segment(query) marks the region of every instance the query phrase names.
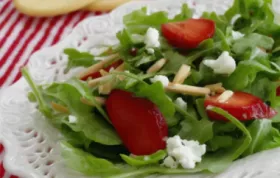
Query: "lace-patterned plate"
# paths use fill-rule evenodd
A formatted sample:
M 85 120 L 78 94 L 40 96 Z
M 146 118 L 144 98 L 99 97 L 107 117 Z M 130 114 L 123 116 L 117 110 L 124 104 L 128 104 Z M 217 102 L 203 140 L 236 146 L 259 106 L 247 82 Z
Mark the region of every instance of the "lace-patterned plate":
M 0 140 L 4 143 L 6 150 L 4 161 L 5 168 L 11 172 L 27 178 L 81 178 L 85 177 L 76 172 L 65 167 L 63 160 L 60 155 L 60 150 L 58 142 L 62 138 L 58 131 L 51 126 L 47 121 L 35 108 L 34 104 L 29 103 L 26 96 L 30 89 L 24 79 L 20 79 L 17 83 L 1 91 L 0 96 Z M 89 51 L 93 54 L 98 53 L 104 46 L 118 43 L 115 37 L 116 32 L 123 28 L 122 19 L 123 15 L 147 5 L 149 12 L 164 10 L 172 16 L 180 11 L 182 3 L 188 3 L 190 7 L 195 8 L 195 16 L 199 17 L 204 10 L 222 13 L 232 4 L 232 0 L 194 0 L 158 0 L 150 1 L 140 0 L 123 5 L 107 15 L 89 18 L 81 22 L 71 33 L 68 37 L 53 47 L 43 49 L 33 54 L 28 64 L 31 75 L 38 84 L 50 83 L 54 81 L 61 81 L 65 80 L 78 72 L 81 68 L 74 69 L 68 74 L 64 74 L 63 71 L 67 63 L 67 57 L 62 53 L 63 49 L 69 47 L 78 49 L 82 51 Z M 201 174 L 193 175 L 171 176 L 160 176 L 167 178 L 236 178 L 273 178 L 280 177 L 280 172 L 279 168 L 280 162 L 280 148 L 268 151 L 262 152 L 235 162 L 228 170 L 218 175 L 205 175 Z

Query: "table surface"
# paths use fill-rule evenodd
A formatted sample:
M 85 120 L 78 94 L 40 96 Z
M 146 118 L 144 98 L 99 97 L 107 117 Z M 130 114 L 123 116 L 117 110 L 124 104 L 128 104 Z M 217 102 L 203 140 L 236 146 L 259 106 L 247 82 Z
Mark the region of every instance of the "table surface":
M 55 44 L 62 38 L 67 35 L 76 24 L 85 18 L 92 16 L 103 14 L 103 12 L 91 12 L 79 11 L 57 17 L 47 18 L 37 18 L 24 15 L 18 12 L 15 8 L 11 0 L 0 0 L 0 88 L 4 88 L 16 82 L 21 76 L 19 71 L 21 66 L 25 65 L 28 61 L 30 55 L 39 49 Z M 0 145 L 0 178 L 18 178 L 10 173 L 6 172 L 1 161 L 4 155 L 4 149 L 2 145 Z

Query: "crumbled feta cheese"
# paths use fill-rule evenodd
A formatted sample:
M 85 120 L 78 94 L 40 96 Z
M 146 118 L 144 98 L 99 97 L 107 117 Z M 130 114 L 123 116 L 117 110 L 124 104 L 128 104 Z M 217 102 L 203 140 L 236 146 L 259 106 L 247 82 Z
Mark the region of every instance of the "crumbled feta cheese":
M 188 169 L 194 169 L 197 162 L 201 162 L 202 158 L 202 157 L 206 152 L 206 144 L 200 145 L 198 141 L 196 141 L 190 140 L 190 141 L 182 139 L 177 135 L 176 136 L 168 138 L 166 142 L 167 142 L 167 147 L 168 157 L 166 157 L 163 163 L 166 167 L 174 168 L 175 166 L 175 169 L 179 163 L 183 168 Z
M 146 44 L 146 48 L 156 48 L 160 47 L 159 36 L 159 31 L 157 29 L 153 28 L 149 28 L 146 33 L 146 34 L 144 38 L 144 43 Z
M 236 64 L 235 60 L 231 57 L 227 51 L 224 51 L 218 58 L 217 60 L 213 60 L 209 59 L 210 60 L 204 60 L 203 64 L 213 69 L 215 74 L 230 74 L 234 72 L 236 68 Z
M 164 87 L 167 87 L 169 83 L 169 79 L 165 76 L 161 75 L 157 75 L 155 76 L 149 80 L 153 83 L 154 83 L 158 81 L 161 82 Z
M 179 107 L 184 110 L 187 110 L 187 103 L 180 97 L 179 97 L 175 100 L 175 104 Z
M 245 36 L 244 34 L 237 31 L 232 31 L 232 36 L 234 40 L 237 40 Z
M 69 115 L 68 120 L 69 118 L 69 123 L 76 123 L 77 122 L 77 118 L 75 116 L 71 115 Z
M 163 164 L 165 167 L 173 168 L 173 169 L 178 167 L 178 163 L 170 156 L 168 156 L 164 159 Z
M 231 90 L 227 90 L 223 92 L 218 98 L 218 102 L 223 103 L 224 103 L 231 98 L 234 93 L 235 92 L 229 91 Z
M 152 48 L 148 48 L 146 49 L 148 53 L 149 54 L 154 54 L 155 50 Z

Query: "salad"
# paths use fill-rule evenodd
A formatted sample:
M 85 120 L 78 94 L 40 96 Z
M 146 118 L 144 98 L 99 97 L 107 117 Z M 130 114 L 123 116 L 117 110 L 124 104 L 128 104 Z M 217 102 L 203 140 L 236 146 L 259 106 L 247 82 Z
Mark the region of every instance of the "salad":
M 64 135 L 61 143 L 62 155 L 69 167 L 86 175 L 113 178 L 142 177 L 153 174 L 190 174 L 200 172 L 217 173 L 223 171 L 234 161 L 264 150 L 280 147 L 280 117 L 278 113 L 280 104 L 280 34 L 280 26 L 275 22 L 270 0 L 235 0 L 232 7 L 222 15 L 206 12 L 199 18 L 192 18 L 194 12 L 186 4 L 182 5 L 181 13 L 170 19 L 166 11 L 147 14 L 147 8 L 142 8 L 124 16 L 123 21 L 125 28 L 116 34 L 120 44 L 108 48 L 100 54 L 94 56 L 88 52 L 69 49 L 63 50 L 69 59 L 65 72 L 77 67 L 85 68 L 80 74 L 64 82 L 57 82 L 47 85 L 36 86 L 26 67 L 22 69 L 22 73 L 32 90 L 28 95 L 29 101 L 37 103 L 38 110 Z

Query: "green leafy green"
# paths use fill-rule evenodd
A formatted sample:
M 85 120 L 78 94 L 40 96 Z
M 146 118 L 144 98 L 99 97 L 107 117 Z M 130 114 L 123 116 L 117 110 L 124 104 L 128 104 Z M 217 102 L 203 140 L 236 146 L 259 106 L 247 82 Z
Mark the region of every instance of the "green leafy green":
M 122 159 L 128 164 L 132 166 L 137 166 L 135 167 L 142 166 L 153 164 L 157 164 L 167 156 L 167 154 L 165 150 L 160 150 L 150 155 L 142 156 L 129 156 L 122 154 L 121 155 Z
M 105 159 L 98 158 L 84 151 L 79 149 L 72 146 L 68 143 L 65 142 L 61 144 L 62 151 L 62 155 L 67 165 L 68 166 L 73 169 L 80 172 L 84 173 L 85 175 L 92 176 L 104 176 L 113 175 L 124 171 L 119 167 L 118 167 L 111 162 Z
M 268 50 L 272 49 L 274 42 L 273 38 L 263 35 L 255 33 L 252 33 L 248 35 L 235 41 L 233 44 L 232 48 L 233 52 L 239 55 L 243 54 L 247 49 L 251 49 L 257 47 L 255 46 Z
M 77 118 L 77 122 L 73 124 L 68 122 L 65 122 L 70 128 L 76 132 L 83 132 L 86 137 L 96 142 L 108 145 L 117 145 L 122 143 L 112 126 L 108 124 L 105 120 L 96 113 L 92 112 L 93 107 L 84 104 L 80 101 L 83 96 L 77 88 L 67 83 L 54 83 L 43 91 L 44 95 L 53 97 L 65 104 L 65 105 L 69 110 L 70 114 Z
M 64 50 L 64 52 L 68 57 L 68 61 L 67 66 L 65 72 L 68 72 L 71 68 L 76 67 L 88 67 L 97 62 L 95 61 L 94 60 L 94 56 L 89 53 L 85 52 L 80 52 L 77 50 L 72 48 L 68 48 Z
M 161 11 L 159 12 L 153 13 L 149 15 L 146 7 L 143 8 L 135 11 L 131 13 L 124 16 L 123 18 L 123 22 L 125 25 L 127 30 L 131 33 L 141 34 L 145 34 L 148 28 L 152 27 L 153 28 L 160 29 L 158 28 L 162 25 L 161 24 L 167 23 L 169 20 L 166 12 Z

